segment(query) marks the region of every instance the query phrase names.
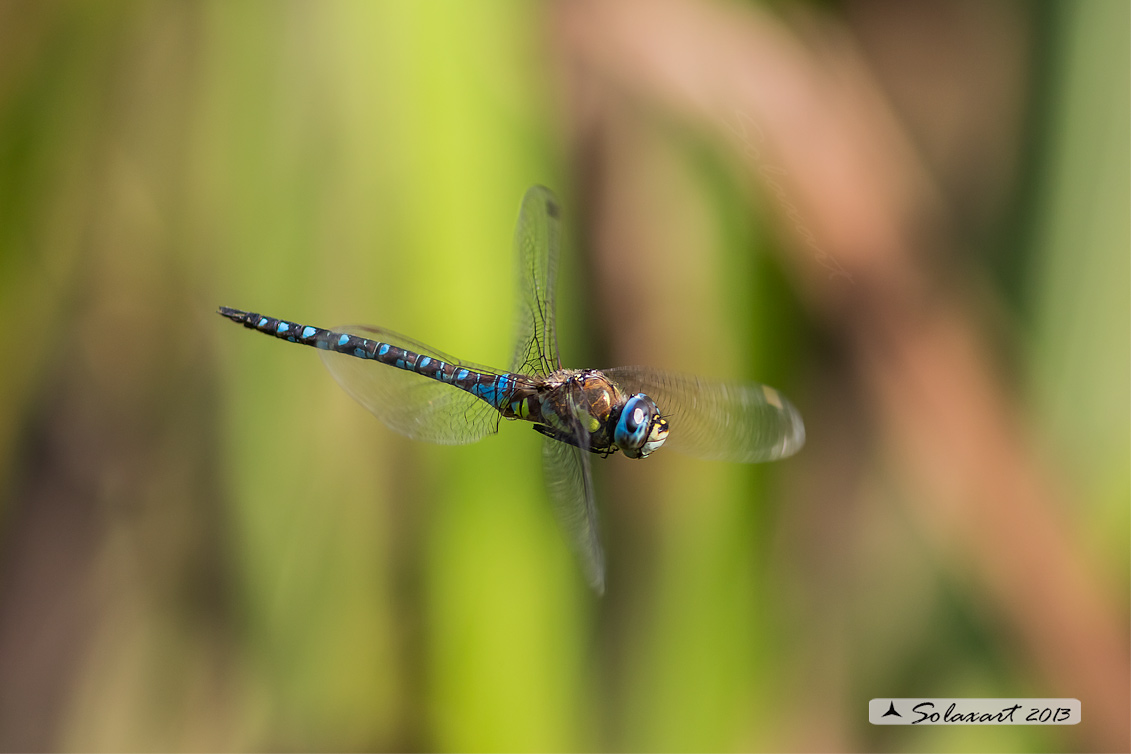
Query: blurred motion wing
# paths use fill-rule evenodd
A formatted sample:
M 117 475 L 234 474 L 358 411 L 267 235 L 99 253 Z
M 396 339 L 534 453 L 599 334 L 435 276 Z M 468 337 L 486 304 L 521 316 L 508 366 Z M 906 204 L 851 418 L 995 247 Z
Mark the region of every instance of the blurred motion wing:
M 776 460 L 795 454 L 805 443 L 805 430 L 801 416 L 794 406 L 773 388 L 756 383 L 723 382 L 643 367 L 618 367 L 602 371 L 630 393 L 642 392 L 651 397 L 671 426 L 665 446 L 682 453 L 704 459 L 738 462 L 759 462 Z
M 545 481 L 556 515 L 581 563 L 587 581 L 598 594 L 603 594 L 605 586 L 605 569 L 604 556 L 599 536 L 599 527 L 588 451 L 582 451 L 579 447 L 546 437 L 543 447 L 543 462 Z M 588 435 L 578 422 L 577 430 L 581 444 L 588 445 Z
M 519 301 L 516 313 L 516 345 L 510 371 L 521 374 L 546 375 L 560 368 L 555 326 L 555 287 L 560 241 L 560 206 L 552 192 L 545 187 L 535 186 L 527 190 L 523 200 L 514 238 L 516 273 Z

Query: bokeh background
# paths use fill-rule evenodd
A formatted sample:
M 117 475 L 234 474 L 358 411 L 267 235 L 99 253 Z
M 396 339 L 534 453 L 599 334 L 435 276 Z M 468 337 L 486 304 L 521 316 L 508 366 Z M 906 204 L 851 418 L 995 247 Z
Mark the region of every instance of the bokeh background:
M 1127 2 L 475 2 L 0 2 L 0 453 L 0 750 L 437 750 L 1128 751 L 1131 345 L 1129 293 L 1129 11 Z M 517 424 L 472 447 L 427 447 L 391 433 L 337 388 L 314 353 L 237 328 L 213 314 L 221 303 L 322 326 L 363 321 L 390 327 L 469 360 L 503 366 L 511 351 L 511 236 L 523 190 L 536 182 L 554 187 L 566 208 L 558 324 L 568 366 L 644 364 L 775 385 L 801 408 L 810 440 L 798 457 L 762 467 L 706 463 L 663 452 L 640 464 L 616 457 L 598 465 L 598 485 L 610 566 L 606 596 L 590 594 L 558 531 L 541 486 L 538 436 Z M 1080 726 L 880 728 L 867 724 L 867 699 L 886 696 L 1079 697 Z

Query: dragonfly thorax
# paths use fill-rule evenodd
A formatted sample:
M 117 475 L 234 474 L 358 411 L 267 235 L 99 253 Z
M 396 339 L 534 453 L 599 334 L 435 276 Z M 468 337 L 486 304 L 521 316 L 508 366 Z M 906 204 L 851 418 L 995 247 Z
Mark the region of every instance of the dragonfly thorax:
M 663 444 L 668 432 L 668 425 L 654 402 L 644 394 L 629 395 L 599 370 L 576 370 L 565 369 L 556 371 L 514 394 L 510 415 L 534 422 L 537 430 L 552 438 L 606 455 L 622 450 L 628 458 L 644 458 Z
M 537 406 L 532 407 L 531 418 L 547 426 L 558 439 L 604 454 L 616 452 L 612 437 L 612 428 L 626 397 L 618 386 L 597 370 L 581 370 L 563 369 L 548 375 L 542 382 L 535 399 Z

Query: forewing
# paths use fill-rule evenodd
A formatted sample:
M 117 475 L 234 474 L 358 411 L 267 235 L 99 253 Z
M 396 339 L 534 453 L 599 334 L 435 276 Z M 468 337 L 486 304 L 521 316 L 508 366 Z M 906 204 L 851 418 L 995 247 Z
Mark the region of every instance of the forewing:
M 510 371 L 521 374 L 546 375 L 560 368 L 555 327 L 555 288 L 560 240 L 560 206 L 552 192 L 545 187 L 535 186 L 527 190 L 523 200 L 514 239 L 517 285 L 519 300 L 516 316 L 516 345 Z
M 630 393 L 642 392 L 652 398 L 669 422 L 670 430 L 664 446 L 689 455 L 705 459 L 744 462 L 772 461 L 792 455 L 804 445 L 805 431 L 801 416 L 794 406 L 774 389 L 760 384 L 717 381 L 644 367 L 617 367 L 603 372 Z
M 449 445 L 470 443 L 497 432 L 500 415 L 492 406 L 467 392 L 433 379 L 372 360 L 359 358 L 334 351 L 320 349 L 319 354 L 330 373 L 346 392 L 392 429 L 415 440 Z M 424 344 L 386 329 L 362 325 L 337 328 L 336 333 L 346 333 L 394 345 L 457 366 L 493 374 L 499 371 L 455 359 Z
M 543 447 L 543 461 L 545 481 L 556 515 L 581 563 L 587 581 L 598 594 L 603 594 L 605 567 L 603 550 L 600 542 L 598 518 L 588 452 L 577 447 L 551 438 L 546 438 Z M 588 435 L 579 425 L 576 429 L 582 433 L 580 439 L 583 445 L 588 445 Z

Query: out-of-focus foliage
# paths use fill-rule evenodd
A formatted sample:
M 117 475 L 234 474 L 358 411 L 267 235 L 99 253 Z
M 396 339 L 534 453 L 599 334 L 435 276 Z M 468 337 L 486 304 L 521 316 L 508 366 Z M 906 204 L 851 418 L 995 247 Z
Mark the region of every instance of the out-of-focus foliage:
M 774 185 L 753 189 L 729 146 L 627 90 L 613 106 L 633 128 L 595 136 L 585 129 L 597 96 L 564 86 L 560 6 L 510 2 L 16 2 L 0 1 L 0 316 L 8 344 L 0 371 L 0 749 L 219 750 L 1061 750 L 1111 738 L 1050 728 L 936 728 L 911 738 L 867 726 L 867 699 L 882 696 L 1073 696 L 1040 676 L 957 550 L 938 549 L 898 501 L 921 494 L 893 464 L 852 370 L 853 348 L 806 306 L 775 229 Z M 999 203 L 969 240 L 976 297 L 1000 318 L 988 324 L 1033 451 L 1063 490 L 1060 515 L 1096 570 L 1097 589 L 1125 629 L 1128 609 L 1129 219 L 1128 10 L 1121 2 L 1015 8 L 1018 22 L 1031 23 L 1028 125 L 1015 133 Z M 612 458 L 597 470 L 610 562 L 608 595 L 589 593 L 556 527 L 542 488 L 538 436 L 518 423 L 471 447 L 425 447 L 390 433 L 334 385 L 312 352 L 236 328 L 213 314 L 223 304 L 321 326 L 364 321 L 393 329 L 471 361 L 504 366 L 512 347 L 511 235 L 522 193 L 532 183 L 551 185 L 563 198 L 567 235 L 559 296 L 559 338 L 569 367 L 640 363 L 774 384 L 801 406 L 815 451 L 769 467 L 710 464 L 660 453 L 642 464 Z M 619 153 L 646 155 L 626 181 L 640 192 L 591 194 Z M 854 510 L 816 499 L 824 476 L 852 481 Z M 822 9 L 821 23 L 846 25 L 877 11 L 865 3 Z M 775 4 L 803 29 L 814 8 Z M 988 238 L 1019 239 L 1004 256 L 979 245 Z M 671 58 L 673 91 L 690 62 Z M 849 437 L 850 455 L 820 453 Z

